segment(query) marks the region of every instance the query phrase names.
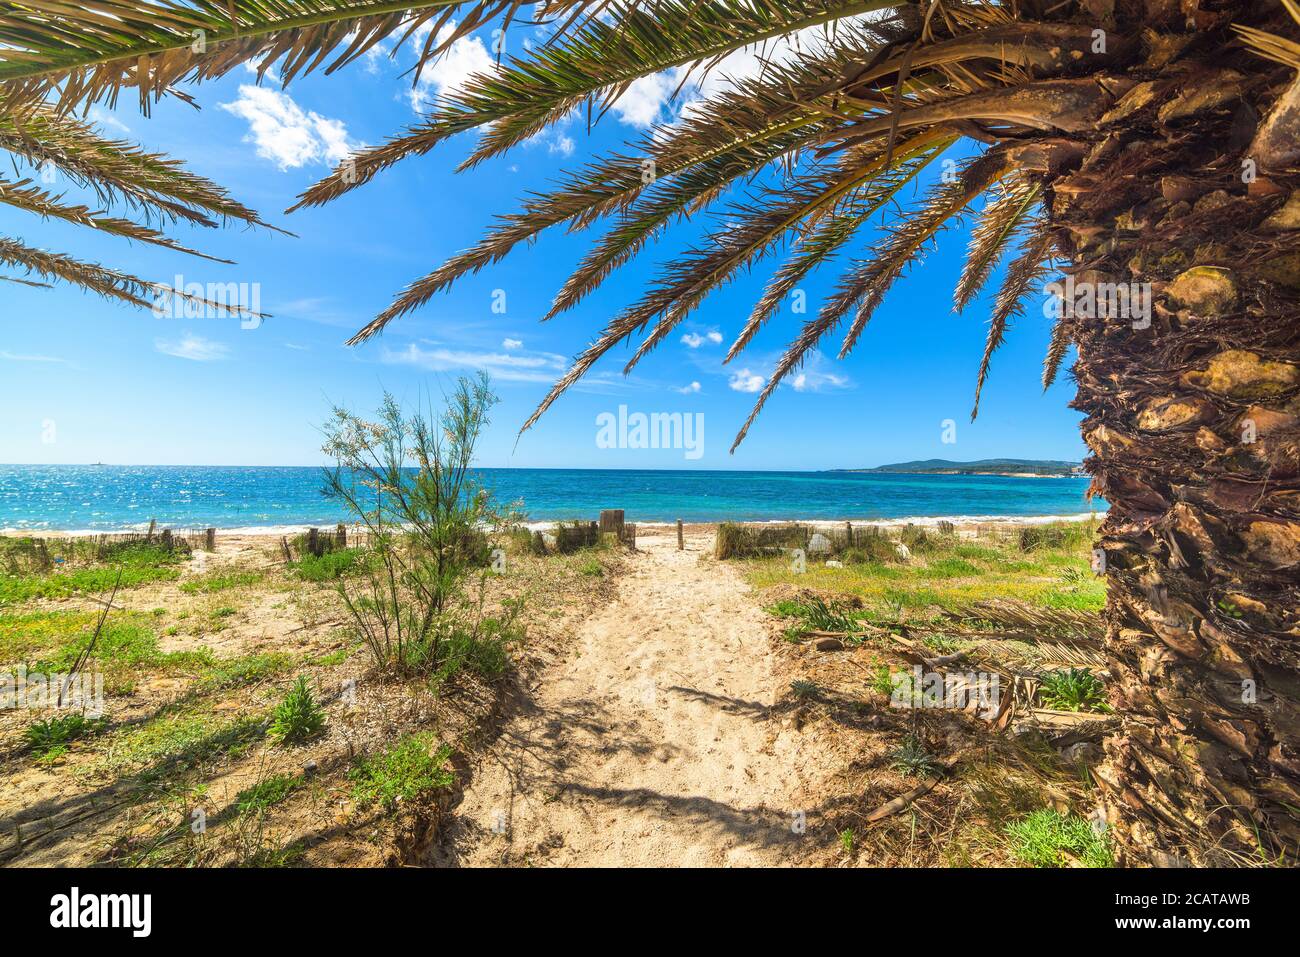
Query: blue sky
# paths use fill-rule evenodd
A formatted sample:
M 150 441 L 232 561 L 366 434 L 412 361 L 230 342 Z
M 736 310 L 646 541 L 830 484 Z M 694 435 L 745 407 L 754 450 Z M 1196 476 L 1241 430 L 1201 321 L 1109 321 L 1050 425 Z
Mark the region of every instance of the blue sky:
M 782 311 L 737 361 L 723 366 L 722 357 L 779 259 L 771 258 L 709 297 L 679 331 L 625 379 L 620 370 L 632 350 L 618 349 L 597 367 L 598 376 L 560 399 L 533 429 L 518 438 L 517 430 L 569 360 L 655 276 L 657 265 L 698 236 L 701 223 L 675 225 L 645 259 L 624 267 L 575 309 L 543 324 L 537 320 L 597 232 L 548 234 L 388 327 L 387 333 L 355 348 L 342 344 L 409 282 L 471 244 L 527 190 L 543 189 L 565 167 L 635 137 L 651 119 L 672 119 L 674 77 L 644 81 L 591 132 L 577 119 L 469 173 L 452 172 L 473 144 L 466 136 L 399 165 L 327 207 L 283 215 L 298 194 L 359 144 L 375 145 L 416 119 L 416 108 L 490 61 L 482 39 L 471 36 L 412 89 L 408 55 L 368 58 L 331 77 L 309 76 L 286 88 L 243 71 L 193 90 L 202 110 L 168 101 L 143 118 L 127 96 L 116 112 L 94 111 L 104 131 L 180 157 L 297 238 L 262 230 L 174 228 L 177 239 L 238 263 L 224 265 L 51 223 L 0 205 L 0 232 L 158 281 L 256 283 L 267 321 L 247 329 L 235 318 L 162 318 L 68 288 L 36 289 L 0 284 L 6 337 L 0 348 L 0 461 L 28 463 L 197 464 L 315 464 L 321 462 L 319 427 L 334 402 L 368 412 L 386 389 L 408 403 L 437 396 L 461 373 L 487 368 L 502 399 L 480 448 L 481 465 L 531 467 L 824 469 L 935 457 L 965 460 L 996 456 L 1077 459 L 1083 454 L 1067 376 L 1045 394 L 1038 383 L 1049 323 L 1032 307 L 995 358 L 977 422 L 968 419 L 995 284 L 959 317 L 950 302 L 968 237 L 966 227 L 943 234 L 939 247 L 896 284 L 848 360 L 820 355 L 800 385 L 781 386 L 734 456 L 727 450 L 785 343 L 803 318 Z M 622 405 L 631 411 L 703 413 L 704 455 L 687 461 L 681 450 L 598 449 L 596 417 Z M 812 313 L 837 276 L 834 265 L 804 284 Z M 947 419 L 956 421 L 956 443 L 942 442 Z M 523 27 L 508 42 L 520 45 L 530 34 Z M 688 82 L 682 100 L 701 94 Z M 66 181 L 49 188 L 77 193 Z

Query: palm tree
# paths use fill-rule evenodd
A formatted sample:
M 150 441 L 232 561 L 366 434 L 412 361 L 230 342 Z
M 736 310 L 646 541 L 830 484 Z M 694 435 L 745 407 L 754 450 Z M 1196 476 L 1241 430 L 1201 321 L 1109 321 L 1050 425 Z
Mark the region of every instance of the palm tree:
M 843 253 L 848 259 L 833 295 L 797 329 L 736 442 L 781 382 L 833 335 L 851 352 L 888 289 L 956 216 L 978 217 L 954 304 L 965 307 L 1007 259 L 976 381 L 976 403 L 994 351 L 1055 270 L 1068 276 L 1043 373 L 1050 384 L 1071 348 L 1094 489 L 1112 503 L 1096 554 L 1109 584 L 1106 616 L 1115 705 L 1128 717 L 1098 772 L 1112 834 L 1123 861 L 1208 864 L 1294 859 L 1300 828 L 1300 332 L 1300 51 L 1297 0 L 552 0 L 541 7 L 555 28 L 550 43 L 472 80 L 411 129 L 351 158 L 301 197 L 298 207 L 326 203 L 461 131 L 482 131 L 467 170 L 582 110 L 593 121 L 637 79 L 675 68 L 705 70 L 742 48 L 765 51 L 762 73 L 736 82 L 618 153 L 588 162 L 546 195 L 531 196 L 476 245 L 414 282 L 350 341 L 359 342 L 549 227 L 609 226 L 558 293 L 547 319 L 574 306 L 679 218 L 716 212 L 720 227 L 679 258 L 578 357 L 526 425 L 618 344 L 641 337 L 628 369 L 672 333 L 709 293 L 761 259 L 787 251 L 727 356 L 734 359 L 814 269 Z M 419 58 L 422 65 L 457 34 L 516 14 L 517 2 L 377 4 L 323 0 L 294 4 L 187 0 L 184 6 L 112 1 L 116 21 L 92 20 L 84 43 L 34 15 L 0 18 L 0 43 L 23 51 L 0 67 L 6 96 L 68 107 L 136 87 L 143 101 L 258 56 L 283 57 L 286 78 L 326 62 L 334 69 L 388 35 L 459 18 L 455 31 L 431 30 Z M 919 204 L 868 243 L 874 221 L 928 166 L 942 171 Z M 205 58 L 184 46 L 193 23 L 220 42 Z

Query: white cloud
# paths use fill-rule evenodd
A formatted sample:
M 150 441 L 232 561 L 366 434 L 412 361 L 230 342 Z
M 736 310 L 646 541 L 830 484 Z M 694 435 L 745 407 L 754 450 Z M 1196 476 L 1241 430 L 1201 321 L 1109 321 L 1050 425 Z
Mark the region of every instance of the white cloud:
M 522 340 L 510 338 L 505 338 L 502 342 L 502 348 L 509 350 L 513 350 L 522 348 L 523 344 Z
M 310 351 L 310 347 L 296 343 L 286 342 L 284 344 L 286 348 L 296 351 Z
M 766 380 L 764 376 L 752 372 L 747 368 L 736 371 L 729 379 L 729 388 L 735 391 L 746 393 L 755 393 L 762 389 Z
M 462 88 L 471 75 L 492 72 L 497 68 L 495 58 L 490 54 L 481 38 L 471 35 L 458 38 L 436 59 L 425 66 L 416 85 L 408 94 L 411 105 L 418 112 L 425 110 L 434 98 L 448 95 Z M 431 26 L 425 23 L 411 38 L 411 47 L 421 52 Z M 456 28 L 456 21 L 449 21 L 439 30 L 435 44 L 444 42 Z
M 244 83 L 239 88 L 239 96 L 234 102 L 221 104 L 221 108 L 246 120 L 249 125 L 249 133 L 243 141 L 255 143 L 257 155 L 274 162 L 282 170 L 318 163 L 333 166 L 364 145 L 350 142 L 343 122 L 303 109 L 286 93 Z
M 722 92 L 734 82 L 759 77 L 767 64 L 782 65 L 819 48 L 821 38 L 826 35 L 824 27 L 809 27 L 794 34 L 733 51 L 706 71 L 699 69 L 697 64 L 689 64 L 635 80 L 612 108 L 623 123 L 644 128 L 666 118 L 672 120 L 669 101 L 676 93 L 682 105 L 676 110 L 677 116 L 695 109 L 701 101 Z M 841 21 L 837 26 L 842 30 L 846 25 Z
M 5 351 L 0 351 L 0 359 L 8 361 L 19 362 L 48 363 L 65 363 L 68 361 L 62 358 L 38 354 L 16 354 Z
M 548 152 L 561 155 L 566 157 L 573 154 L 575 147 L 574 140 L 569 136 L 560 134 L 556 134 L 556 136 L 548 142 Z
M 810 355 L 807 368 L 788 381 L 794 390 L 800 392 L 815 392 L 819 391 L 852 388 L 852 382 L 847 375 L 822 370 L 828 361 L 824 353 L 816 351 Z
M 194 361 L 212 361 L 226 358 L 229 353 L 228 347 L 220 343 L 186 332 L 179 340 L 155 339 L 155 349 L 164 354 Z
M 690 394 L 699 393 L 701 390 L 701 383 L 697 381 L 692 381 L 689 385 L 678 388 L 676 391 L 683 394 Z
M 130 127 L 114 115 L 103 108 L 96 106 L 91 109 L 89 117 L 92 121 L 106 127 L 128 134 L 131 132 Z
M 483 352 L 435 346 L 428 348 L 412 343 L 401 351 L 385 350 L 380 359 L 386 363 L 411 365 L 432 371 L 473 370 L 482 369 L 495 378 L 505 381 L 540 382 L 552 382 L 565 367 L 565 358 L 557 353 L 533 352 L 524 354 Z
M 664 109 L 677 87 L 677 81 L 674 76 L 675 70 L 642 77 L 634 81 L 611 107 L 625 125 L 646 128 L 659 120 Z
M 692 333 L 683 334 L 680 341 L 692 349 L 697 349 L 706 342 L 714 344 L 720 344 L 723 338 L 720 332 L 712 330 L 703 335 Z

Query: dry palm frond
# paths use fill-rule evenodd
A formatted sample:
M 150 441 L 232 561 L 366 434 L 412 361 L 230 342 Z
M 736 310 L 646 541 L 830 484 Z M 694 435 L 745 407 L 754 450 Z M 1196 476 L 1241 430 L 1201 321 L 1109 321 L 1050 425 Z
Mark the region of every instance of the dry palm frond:
M 63 203 L 62 199 L 33 186 L 30 178 L 12 182 L 0 175 L 0 202 L 38 215 L 44 218 L 52 218 L 92 228 L 104 233 L 152 244 L 219 262 L 228 263 L 232 261 L 208 256 L 174 241 L 153 229 L 122 218 L 106 216 L 101 212 L 92 211 L 88 206 Z
M 191 295 L 161 283 L 155 283 L 93 263 L 84 262 L 65 255 L 35 248 L 15 239 L 0 237 L 0 264 L 25 271 L 29 275 L 35 274 L 43 280 L 60 281 L 75 285 L 111 300 L 121 301 L 140 308 L 151 308 L 158 296 L 171 296 L 232 314 L 262 316 L 247 309 Z M 30 285 L 46 285 L 39 282 L 26 282 Z M 24 279 L 10 280 L 26 283 Z
M 1042 607 L 1008 599 L 994 599 L 975 603 L 946 613 L 954 620 L 991 623 L 1004 633 L 1032 641 L 1041 639 L 1087 647 L 1099 647 L 1105 636 L 1104 622 L 1097 614 Z

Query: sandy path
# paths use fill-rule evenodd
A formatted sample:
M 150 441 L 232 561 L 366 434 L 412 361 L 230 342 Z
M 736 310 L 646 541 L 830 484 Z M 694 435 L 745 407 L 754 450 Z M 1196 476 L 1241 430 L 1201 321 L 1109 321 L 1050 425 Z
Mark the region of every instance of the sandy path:
M 792 863 L 802 843 L 795 827 L 793 740 L 774 734 L 766 712 L 771 702 L 773 661 L 764 614 L 735 570 L 700 557 L 712 544 L 711 537 L 690 538 L 685 552 L 677 552 L 675 534 L 642 539 L 612 603 L 586 620 L 572 637 L 571 647 L 539 677 L 480 763 L 432 864 L 447 865 L 729 866 Z

